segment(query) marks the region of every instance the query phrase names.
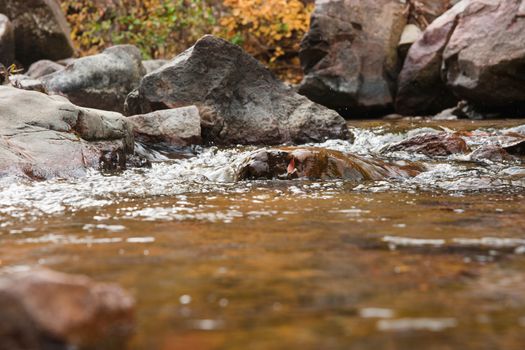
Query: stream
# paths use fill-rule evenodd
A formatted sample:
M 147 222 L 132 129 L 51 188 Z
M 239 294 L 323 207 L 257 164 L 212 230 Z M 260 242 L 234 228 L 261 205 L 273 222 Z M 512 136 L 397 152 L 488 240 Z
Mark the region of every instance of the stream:
M 0 178 L 0 267 L 5 270 L 18 270 L 41 266 L 64 272 L 85 274 L 97 280 L 118 282 L 136 298 L 136 328 L 129 349 L 371 349 L 522 349 L 525 342 L 525 168 L 522 156 L 510 161 L 472 161 L 467 153 L 434 158 L 401 151 L 383 152 L 385 147 L 412 135 L 445 130 L 460 133 L 472 150 L 482 145 L 499 143 L 502 132 L 522 128 L 525 120 L 449 121 L 410 120 L 392 121 L 353 121 L 349 123 L 355 142 L 334 140 L 308 145 L 398 163 L 417 162 L 427 169 L 416 177 L 362 182 L 335 180 L 261 180 L 232 182 L 229 175 L 238 160 L 258 147 L 201 147 L 174 154 L 136 147 L 153 161 L 152 169 L 132 169 L 119 174 L 105 174 L 93 171 L 86 178 L 37 182 L 11 178 Z

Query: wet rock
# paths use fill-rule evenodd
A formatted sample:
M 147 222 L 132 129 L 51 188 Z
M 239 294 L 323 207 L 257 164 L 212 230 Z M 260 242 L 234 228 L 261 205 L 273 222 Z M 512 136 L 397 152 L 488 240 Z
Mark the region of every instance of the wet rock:
M 14 42 L 15 44 L 14 31 L 14 27 L 9 18 L 4 15 L 0 13 L 0 64 L 1 64 L 7 67 L 13 63 L 15 58 L 15 49 Z
M 443 53 L 444 69 L 444 77 L 448 86 L 456 95 L 474 105 L 480 110 L 510 110 L 515 108 L 525 113 L 525 82 L 523 78 L 525 57 L 525 17 L 519 16 L 519 8 L 522 1 L 508 0 L 486 1 L 474 0 L 468 2 L 460 16 Z
M 427 133 L 411 137 L 396 144 L 388 146 L 385 150 L 387 152 L 403 151 L 407 152 L 423 154 L 430 157 L 441 156 L 445 156 L 458 153 L 467 153 L 470 151 L 465 141 L 460 137 L 454 134 L 450 134 L 445 132 L 439 133 Z
M 211 36 L 204 36 L 192 47 L 161 68 L 145 76 L 142 80 L 139 88 L 128 100 L 128 114 L 141 114 L 149 108 L 156 109 L 196 105 L 209 111 L 210 119 L 222 123 L 210 125 L 202 131 L 206 142 L 214 142 L 220 144 L 279 144 L 289 142 L 301 143 L 324 140 L 330 138 L 348 138 L 348 131 L 345 121 L 336 113 L 312 102 L 298 94 L 281 82 L 255 59 L 244 52 L 241 48 L 221 39 Z
M 140 80 L 146 72 L 142 65 L 140 52 L 136 47 L 129 45 L 120 45 L 106 49 L 100 54 L 77 59 L 63 70 L 46 76 L 42 79 L 49 92 L 65 96 L 73 103 L 80 106 L 120 112 L 124 112 L 124 103 L 127 95 L 139 85 Z
M 497 162 L 510 161 L 514 159 L 505 149 L 498 145 L 483 145 L 474 151 L 470 156 L 471 160 L 480 162 L 487 161 Z
M 37 79 L 49 74 L 55 73 L 55 72 L 63 70 L 65 67 L 58 63 L 48 60 L 41 60 L 32 64 L 29 68 L 26 74 L 33 79 Z
M 49 270 L 40 269 L 21 272 L 4 274 L 0 278 L 0 304 L 4 304 L 8 309 L 2 308 L 0 327 L 0 350 L 8 342 L 14 345 L 8 349 L 48 349 L 52 338 L 57 345 L 63 344 L 58 349 L 75 347 L 99 349 L 122 348 L 133 329 L 133 313 L 134 299 L 118 286 L 113 284 L 97 283 L 87 277 L 60 273 Z
M 62 12 L 58 1 L 50 0 L 2 0 L 0 3 L 0 13 L 4 13 L 12 21 L 15 31 L 15 47 L 17 60 L 27 67 L 33 62 L 42 59 L 56 60 L 72 56 L 74 52 L 73 46 L 70 36 L 70 30 L 65 17 Z
M 77 107 L 61 96 L 50 96 L 37 92 L 22 90 L 5 86 L 0 88 L 0 175 L 12 175 L 25 176 L 35 179 L 46 179 L 56 177 L 70 177 L 83 176 L 88 168 L 100 169 L 101 154 L 118 150 L 123 154 L 133 153 L 133 142 L 132 126 L 128 120 L 118 113 Z
M 398 68 L 397 46 L 407 21 L 407 12 L 404 4 L 396 0 L 365 1 L 361 0 L 329 0 L 325 1 L 317 1 L 315 10 L 312 16 L 310 29 L 301 44 L 300 57 L 305 76 L 299 88 L 299 92 L 316 102 L 337 110 L 346 117 L 362 113 L 381 113 L 392 109 Z
M 162 110 L 143 115 L 132 116 L 129 119 L 133 125 L 134 134 L 136 140 L 148 145 L 157 146 L 168 146 L 183 147 L 201 143 L 201 120 L 197 106 L 189 106 L 174 109 Z
M 455 106 L 458 100 L 446 86 L 445 82 L 441 78 L 441 69 L 443 54 L 449 39 L 456 26 L 458 17 L 471 0 L 463 0 L 437 19 L 427 27 L 421 38 L 414 43 L 409 50 L 402 69 L 398 79 L 398 89 L 396 99 L 396 112 L 406 115 L 416 115 L 435 114 L 447 108 Z
M 424 169 L 416 164 L 410 164 L 403 166 L 389 164 L 376 160 L 368 159 L 354 155 L 320 148 L 281 148 L 277 149 L 267 149 L 254 152 L 241 161 L 237 168 L 235 180 L 274 179 L 306 178 L 311 179 L 343 179 L 359 181 L 370 180 L 380 180 L 388 178 L 398 178 L 414 176 L 420 173 Z
M 148 74 L 158 69 L 163 66 L 169 62 L 169 60 L 159 59 L 156 59 L 152 60 L 146 60 L 142 61 L 142 63 L 145 69 L 147 74 Z

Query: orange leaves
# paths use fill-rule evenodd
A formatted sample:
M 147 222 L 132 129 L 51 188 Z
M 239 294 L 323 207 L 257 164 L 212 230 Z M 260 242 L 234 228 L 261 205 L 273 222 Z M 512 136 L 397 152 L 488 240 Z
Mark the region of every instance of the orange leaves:
M 222 27 L 219 31 L 222 35 L 241 45 L 250 53 L 260 60 L 267 63 L 283 78 L 296 82 L 300 77 L 296 74 L 292 79 L 288 68 L 281 72 L 279 68 L 280 61 L 284 61 L 286 66 L 290 66 L 290 61 L 297 57 L 300 40 L 309 27 L 310 15 L 313 9 L 313 4 L 306 5 L 300 0 L 223 0 L 223 4 L 229 11 L 219 20 Z
M 188 48 L 202 35 L 211 33 L 225 38 L 240 46 L 266 64 L 282 78 L 294 82 L 299 81 L 301 71 L 297 59 L 300 40 L 309 27 L 309 20 L 313 5 L 307 5 L 301 0 L 121 0 L 117 1 L 85 0 L 60 0 L 72 29 L 71 36 L 81 54 L 93 54 L 111 45 L 125 43 L 133 44 L 139 47 L 146 58 L 170 58 Z M 106 6 L 100 3 L 116 4 Z

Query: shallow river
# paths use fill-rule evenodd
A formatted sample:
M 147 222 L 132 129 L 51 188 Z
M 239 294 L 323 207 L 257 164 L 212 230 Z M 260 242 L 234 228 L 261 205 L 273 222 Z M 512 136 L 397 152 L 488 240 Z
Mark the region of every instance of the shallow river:
M 224 178 L 236 158 L 254 148 L 195 149 L 196 156 L 169 160 L 160 154 L 147 153 L 158 160 L 151 169 L 132 170 L 119 175 L 105 175 L 94 172 L 84 179 L 38 182 L 0 178 L 0 262 L 3 269 L 22 269 L 39 265 L 65 272 L 86 274 L 100 281 L 116 281 L 132 293 L 137 301 L 137 327 L 129 349 L 482 349 L 522 349 L 525 342 L 525 169 L 523 158 L 501 163 L 470 161 L 467 154 L 434 159 L 401 152 L 379 155 L 381 149 L 408 136 L 434 129 L 461 131 L 471 148 L 496 141 L 501 130 L 524 124 L 525 121 L 352 122 L 356 142 L 330 141 L 315 146 L 391 160 L 421 162 L 428 170 L 412 179 L 358 183 L 339 181 L 282 180 L 229 183 Z

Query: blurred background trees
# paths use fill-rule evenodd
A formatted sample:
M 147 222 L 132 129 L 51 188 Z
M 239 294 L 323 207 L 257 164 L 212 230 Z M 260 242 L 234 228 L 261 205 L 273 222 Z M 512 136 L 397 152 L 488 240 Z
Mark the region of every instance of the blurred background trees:
M 204 34 L 214 34 L 239 45 L 266 65 L 283 79 L 294 83 L 299 81 L 302 75 L 298 57 L 299 44 L 304 33 L 308 30 L 310 17 L 313 7 L 313 0 L 60 0 L 72 29 L 72 38 L 80 55 L 94 54 L 109 46 L 117 44 L 133 44 L 140 48 L 145 59 L 162 58 L 170 59 L 190 46 Z

